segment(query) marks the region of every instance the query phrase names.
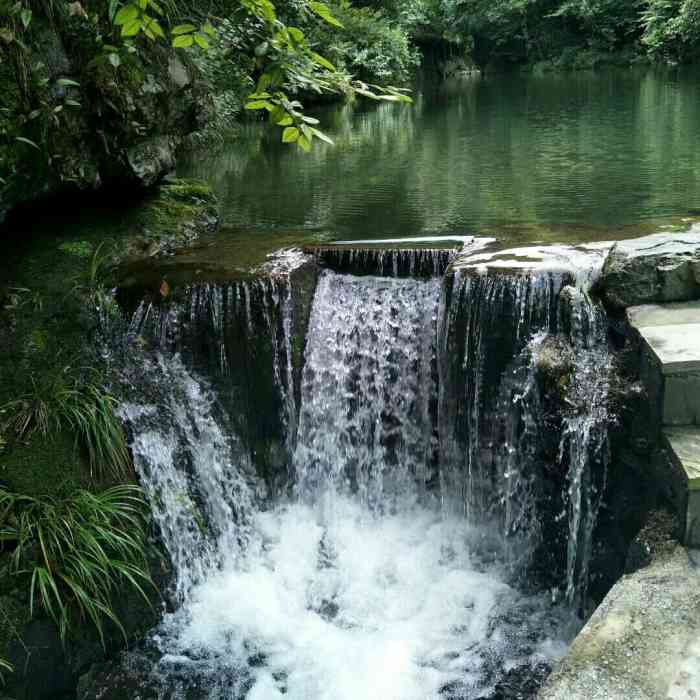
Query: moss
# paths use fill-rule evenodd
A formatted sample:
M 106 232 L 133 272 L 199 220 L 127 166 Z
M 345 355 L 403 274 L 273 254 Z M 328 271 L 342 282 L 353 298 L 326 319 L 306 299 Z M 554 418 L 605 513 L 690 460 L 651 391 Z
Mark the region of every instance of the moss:
M 36 434 L 28 443 L 14 445 L 6 455 L 0 456 L 0 479 L 12 491 L 33 496 L 52 495 L 60 496 L 69 494 L 79 488 L 89 488 L 93 486 L 87 461 L 76 444 L 73 436 L 68 431 L 61 431 L 45 437 Z

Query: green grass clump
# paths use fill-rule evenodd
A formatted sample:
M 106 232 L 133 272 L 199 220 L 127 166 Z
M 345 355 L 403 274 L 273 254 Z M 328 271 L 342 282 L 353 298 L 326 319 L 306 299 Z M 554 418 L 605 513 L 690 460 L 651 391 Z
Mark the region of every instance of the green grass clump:
M 129 476 L 131 469 L 131 460 L 123 431 L 115 411 L 118 401 L 95 381 L 82 381 L 74 377 L 71 367 L 67 366 L 61 372 L 39 381 L 32 379 L 32 389 L 27 393 L 5 404 L 0 409 L 0 414 L 7 416 L 2 425 L 3 431 L 11 433 L 17 440 L 28 440 L 37 433 L 44 437 L 68 428 L 87 452 L 92 475 L 122 480 Z
M 0 547 L 10 551 L 11 574 L 27 578 L 30 594 L 30 612 L 33 616 L 36 607 L 43 609 L 57 625 L 62 639 L 81 622 L 88 621 L 94 625 L 104 646 L 104 623 L 108 620 L 115 624 L 126 638 L 126 633 L 114 610 L 112 597 L 126 586 L 131 586 L 149 603 L 143 584 L 152 585 L 147 563 L 143 516 L 146 507 L 138 486 L 116 486 L 96 494 L 81 489 L 66 499 L 35 498 L 0 489 Z

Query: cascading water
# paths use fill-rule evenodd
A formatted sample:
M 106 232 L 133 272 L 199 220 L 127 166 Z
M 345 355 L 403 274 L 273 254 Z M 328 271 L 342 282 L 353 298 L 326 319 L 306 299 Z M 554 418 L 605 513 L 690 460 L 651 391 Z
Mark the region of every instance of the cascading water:
M 326 267 L 339 272 L 361 275 L 373 275 L 397 277 L 435 277 L 443 275 L 458 253 L 457 249 L 441 249 L 419 248 L 413 249 L 351 248 L 336 246 L 318 246 L 310 249 L 316 259 Z
M 612 419 L 609 408 L 610 385 L 613 374 L 613 357 L 608 347 L 606 315 L 600 304 L 593 302 L 585 291 L 568 287 L 562 295 L 561 304 L 563 319 L 576 359 L 567 393 L 567 401 L 571 409 L 564 414 L 560 451 L 560 462 L 568 464 L 567 483 L 569 535 L 567 545 L 567 562 L 566 595 L 569 602 L 585 605 L 594 530 L 604 494 L 610 457 L 608 429 Z
M 124 405 L 135 460 L 176 574 L 177 604 L 141 652 L 127 658 L 151 697 L 160 699 L 293 700 L 439 700 L 532 697 L 553 660 L 564 651 L 573 612 L 538 591 L 533 565 L 548 566 L 544 551 L 561 552 L 561 583 L 571 603 L 584 596 L 596 518 L 603 492 L 607 444 L 607 380 L 610 364 L 603 316 L 582 290 L 567 286 L 578 280 L 571 271 L 536 270 L 476 273 L 467 268 L 453 272 L 448 284 L 437 278 L 354 276 L 325 270 L 318 278 L 310 310 L 303 361 L 295 353 L 299 323 L 289 278 L 192 287 L 167 305 L 140 304 L 129 331 L 153 358 L 145 363 L 148 391 Z M 279 463 L 288 487 L 266 490 L 254 472 L 271 480 L 258 461 L 263 431 L 242 427 L 235 414 L 241 391 L 254 403 L 251 373 L 266 373 L 277 399 L 256 405 L 274 407 L 288 458 Z M 554 341 L 572 361 L 558 400 L 544 386 L 543 372 Z
M 130 323 L 129 334 L 165 352 L 180 354 L 187 365 L 208 378 L 231 419 L 234 432 L 248 450 L 250 458 L 261 473 L 276 469 L 290 460 L 296 433 L 298 383 L 294 368 L 295 362 L 292 338 L 295 331 L 293 286 L 288 275 L 279 275 L 222 284 L 196 284 L 177 289 L 168 300 L 143 299 L 137 304 Z
M 586 293 L 604 261 L 605 245 L 581 251 L 535 249 L 536 262 L 528 261 L 524 251 L 506 251 L 500 261 L 483 254 L 469 257 L 454 271 L 441 308 L 440 399 L 439 415 L 442 477 L 454 509 L 463 509 L 469 521 L 489 521 L 493 532 L 500 532 L 503 553 L 512 574 L 531 585 L 535 581 L 562 589 L 569 604 L 584 608 L 595 524 L 605 485 L 608 455 L 607 431 L 612 419 L 607 409 L 612 363 L 605 312 Z M 568 533 L 562 538 L 561 520 L 568 522 Z M 552 388 L 550 372 L 561 372 Z M 554 256 L 544 264 L 538 257 Z M 565 548 L 565 556 L 556 557 Z
M 153 361 L 141 356 L 137 377 L 126 372 L 123 381 L 134 400 L 121 404 L 121 415 L 133 436 L 131 447 L 140 478 L 175 574 L 175 599 L 183 601 L 193 586 L 203 581 L 224 562 L 224 558 L 246 547 L 256 493 L 256 480 L 241 445 L 233 434 L 224 432 L 211 390 L 186 369 L 178 355 L 164 357 L 160 352 Z
M 436 326 L 440 285 L 437 279 L 423 281 L 373 277 L 361 278 L 325 272 L 320 278 L 310 320 L 302 386 L 302 407 L 297 448 L 294 459 L 299 496 L 313 499 L 327 487 L 355 494 L 372 509 L 389 509 L 396 498 L 417 495 L 432 478 L 435 467 Z
M 441 429 L 441 458 L 446 492 L 450 494 L 453 508 L 466 514 L 467 519 L 479 521 L 486 518 L 493 504 L 495 471 L 492 467 L 499 439 L 496 406 L 499 388 L 506 370 L 527 344 L 534 333 L 555 331 L 558 294 L 570 278 L 569 274 L 546 271 L 533 273 L 524 272 L 489 274 L 456 269 L 441 308 L 440 336 L 442 344 L 441 351 L 439 421 Z

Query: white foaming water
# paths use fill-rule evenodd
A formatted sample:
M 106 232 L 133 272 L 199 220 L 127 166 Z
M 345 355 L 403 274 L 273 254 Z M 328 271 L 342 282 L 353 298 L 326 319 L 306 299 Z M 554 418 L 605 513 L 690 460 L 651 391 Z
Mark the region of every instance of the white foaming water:
M 257 514 L 254 524 L 256 535 L 244 554 L 194 590 L 187 605 L 165 623 L 161 645 L 170 654 L 162 659 L 160 672 L 167 675 L 169 666 L 185 666 L 192 675 L 204 669 L 211 678 L 238 676 L 238 694 L 213 682 L 208 698 L 316 700 L 414 700 L 488 697 L 503 669 L 536 664 L 562 654 L 564 646 L 550 637 L 546 628 L 528 636 L 522 629 L 497 618 L 525 604 L 534 623 L 548 609 L 545 601 L 524 598 L 502 581 L 498 569 L 484 569 L 470 552 L 476 535 L 462 519 L 445 519 L 436 511 L 418 506 L 396 515 L 375 515 L 353 497 L 334 496 L 330 501 L 312 506 L 295 503 Z

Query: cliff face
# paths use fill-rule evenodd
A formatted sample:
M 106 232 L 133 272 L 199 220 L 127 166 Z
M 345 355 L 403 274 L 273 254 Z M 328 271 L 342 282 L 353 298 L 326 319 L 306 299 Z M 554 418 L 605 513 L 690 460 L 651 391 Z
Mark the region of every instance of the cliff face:
M 200 129 L 208 120 L 210 100 L 187 53 L 141 39 L 132 46 L 110 46 L 109 25 L 97 14 L 90 14 L 78 3 L 58 3 L 45 16 L 35 12 L 27 29 L 3 27 L 0 33 L 0 222 L 14 206 L 67 189 L 90 190 L 114 184 L 138 189 L 151 186 L 174 167 L 176 150 L 186 135 Z

